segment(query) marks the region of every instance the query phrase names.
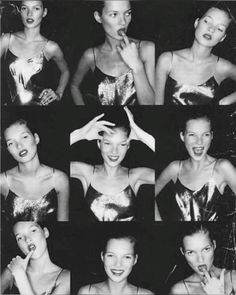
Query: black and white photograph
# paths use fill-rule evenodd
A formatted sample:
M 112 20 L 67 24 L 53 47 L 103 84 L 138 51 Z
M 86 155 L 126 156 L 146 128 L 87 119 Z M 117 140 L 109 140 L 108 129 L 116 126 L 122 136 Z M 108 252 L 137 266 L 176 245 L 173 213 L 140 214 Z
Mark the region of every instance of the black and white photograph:
M 0 174 L 1 202 L 1 294 L 42 295 L 236 295 L 236 1 L 178 0 L 0 0 L 1 112 L 1 157 Z

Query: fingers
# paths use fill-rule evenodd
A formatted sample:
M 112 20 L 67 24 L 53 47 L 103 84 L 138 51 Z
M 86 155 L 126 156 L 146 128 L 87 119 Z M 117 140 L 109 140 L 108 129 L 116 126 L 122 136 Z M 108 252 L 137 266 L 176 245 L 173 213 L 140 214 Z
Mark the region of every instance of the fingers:
M 57 93 L 56 93 L 51 89 L 44 89 L 40 94 L 39 99 L 41 99 L 40 104 L 43 105 L 47 105 L 54 101 L 58 99 L 58 97 Z
M 35 250 L 31 250 L 26 256 L 24 260 L 25 260 L 25 261 L 27 264 L 32 255 L 34 251 Z
M 204 270 L 204 275 L 207 280 L 210 280 L 211 278 L 211 277 L 210 273 L 206 270 L 205 272 Z
M 130 44 L 129 40 L 127 36 L 123 30 L 121 30 L 120 33 L 123 38 L 125 44 L 128 45 Z
M 111 122 L 103 120 L 98 122 L 98 123 L 102 125 L 113 126 L 115 126 L 115 124 Z
M 124 109 L 126 113 L 129 120 L 129 121 L 133 121 L 133 115 L 130 110 L 129 110 L 127 106 L 125 106 Z

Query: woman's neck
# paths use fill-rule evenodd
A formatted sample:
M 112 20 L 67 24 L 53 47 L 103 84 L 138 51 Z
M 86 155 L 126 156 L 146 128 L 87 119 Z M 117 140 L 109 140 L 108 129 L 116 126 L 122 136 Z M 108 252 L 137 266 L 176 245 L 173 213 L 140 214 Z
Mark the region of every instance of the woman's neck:
M 51 268 L 53 265 L 53 264 L 49 256 L 48 250 L 46 249 L 44 253 L 37 259 L 30 259 L 28 267 L 28 269 L 26 269 L 30 272 L 38 272 L 43 273 L 50 272 Z
M 120 165 L 113 167 L 110 166 L 105 163 L 103 165 L 103 170 L 105 174 L 106 175 L 110 177 L 115 177 L 118 173 L 121 168 L 121 166 Z
M 40 33 L 40 26 L 33 28 L 24 28 L 23 35 L 24 33 L 25 40 L 29 42 L 38 40 L 42 37 Z
M 125 294 L 126 289 L 128 285 L 128 283 L 126 279 L 120 282 L 115 282 L 109 279 L 107 281 L 107 286 L 109 294 L 119 295 L 120 294 Z
M 191 57 L 193 61 L 197 61 L 201 62 L 206 60 L 207 59 L 211 56 L 212 47 L 207 47 L 200 44 L 199 43 L 197 40 L 194 40 L 192 47 L 190 49 L 190 57 Z
M 199 161 L 192 159 L 194 158 L 189 158 L 190 165 L 191 165 L 193 170 L 201 170 L 207 165 L 205 164 L 209 164 L 210 162 L 209 156 L 206 153 L 205 157 L 204 157 Z
M 18 163 L 18 170 L 20 174 L 24 174 L 26 176 L 35 176 L 38 172 L 41 166 L 37 153 L 34 158 L 30 161 L 26 163 Z
M 118 40 L 109 36 L 106 36 L 106 38 L 103 47 L 104 45 L 104 48 L 108 49 L 108 50 L 117 52 L 117 46 L 120 46 L 121 40 Z

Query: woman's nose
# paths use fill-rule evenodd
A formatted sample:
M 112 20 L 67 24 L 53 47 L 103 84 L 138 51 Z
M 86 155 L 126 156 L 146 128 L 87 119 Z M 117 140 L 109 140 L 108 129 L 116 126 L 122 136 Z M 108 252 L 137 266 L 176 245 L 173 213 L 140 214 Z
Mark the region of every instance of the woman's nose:
M 202 144 L 202 137 L 200 136 L 198 137 L 197 138 L 197 144 L 200 145 Z
M 32 10 L 30 9 L 28 9 L 27 14 L 27 16 L 31 16 L 32 14 Z
M 120 16 L 120 25 L 123 25 L 123 27 L 126 23 L 125 17 L 124 16 Z
M 17 144 L 16 144 L 18 149 L 22 148 L 22 146 L 23 146 L 21 142 L 17 142 Z
M 210 26 L 209 29 L 209 30 L 212 34 L 213 32 L 214 34 L 215 28 L 214 26 Z
M 198 254 L 197 258 L 197 262 L 200 263 L 202 263 L 204 260 L 202 254 L 200 254 L 202 253 Z
M 121 259 L 119 258 L 117 258 L 115 262 L 115 266 L 118 268 L 121 267 L 122 263 Z
M 112 154 L 116 155 L 118 150 L 117 147 L 118 146 L 113 146 L 112 149 Z

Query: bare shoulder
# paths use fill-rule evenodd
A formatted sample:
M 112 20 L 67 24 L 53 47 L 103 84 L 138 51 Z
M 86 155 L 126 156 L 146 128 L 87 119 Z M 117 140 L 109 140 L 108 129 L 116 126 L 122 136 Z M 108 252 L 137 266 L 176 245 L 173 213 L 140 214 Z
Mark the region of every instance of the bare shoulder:
M 174 177 L 178 174 L 180 165 L 180 161 L 176 160 L 176 161 L 171 162 L 166 168 L 165 170 L 169 173 L 170 173 L 171 176 Z
M 70 282 L 70 271 L 66 269 L 63 269 L 63 270 L 60 275 L 58 279 L 58 281 L 62 283 L 66 282 Z
M 154 293 L 147 289 L 142 288 L 138 288 L 138 293 L 136 294 L 141 295 L 154 295 Z
M 44 52 L 46 56 L 48 59 L 55 58 L 62 58 L 63 56 L 62 50 L 61 49 L 57 43 L 53 41 L 49 40 L 48 40 L 46 45 L 44 49 Z
M 182 281 L 181 281 L 177 283 L 171 287 L 169 294 L 172 295 L 182 295 L 189 294 L 186 291 L 186 289 Z
M 154 54 L 155 52 L 155 46 L 154 42 L 142 40 L 141 42 L 140 40 L 140 49 L 142 53 L 147 54 Z
M 229 160 L 225 159 L 219 159 L 218 158 L 217 163 L 215 168 L 217 172 L 222 173 L 220 172 L 227 173 L 231 171 L 233 170 L 231 169 L 235 169 L 235 168 L 231 162 Z
M 78 295 L 88 295 L 90 292 L 91 285 L 84 285 L 86 286 L 82 286 L 79 290 L 77 294 Z
M 9 33 L 5 33 L 7 34 L 4 34 L 0 37 L 1 45 L 2 48 L 7 48 L 9 43 L 10 35 L 12 34 Z
M 54 176 L 56 181 L 59 182 L 68 182 L 68 177 L 66 173 L 60 170 L 56 169 L 54 169 Z
M 164 52 L 159 56 L 157 63 L 157 70 L 159 69 L 163 71 L 164 70 L 165 72 L 170 71 L 172 63 L 172 52 L 168 51 Z
M 90 65 L 94 64 L 94 52 L 95 48 L 88 48 L 83 54 L 80 60 L 81 61 L 82 61 L 87 64 Z
M 226 77 L 227 79 L 227 75 L 231 73 L 232 72 L 236 73 L 235 72 L 236 65 L 235 65 L 229 61 L 223 58 L 219 58 L 219 59 L 216 66 L 216 70 L 217 74 L 223 76 L 221 75 L 226 75 Z
M 94 170 L 94 166 L 83 162 L 76 161 L 72 161 L 70 165 L 71 169 L 70 168 L 71 176 L 72 177 L 76 177 L 76 175 L 82 175 L 86 177 L 86 178 L 90 178 Z

